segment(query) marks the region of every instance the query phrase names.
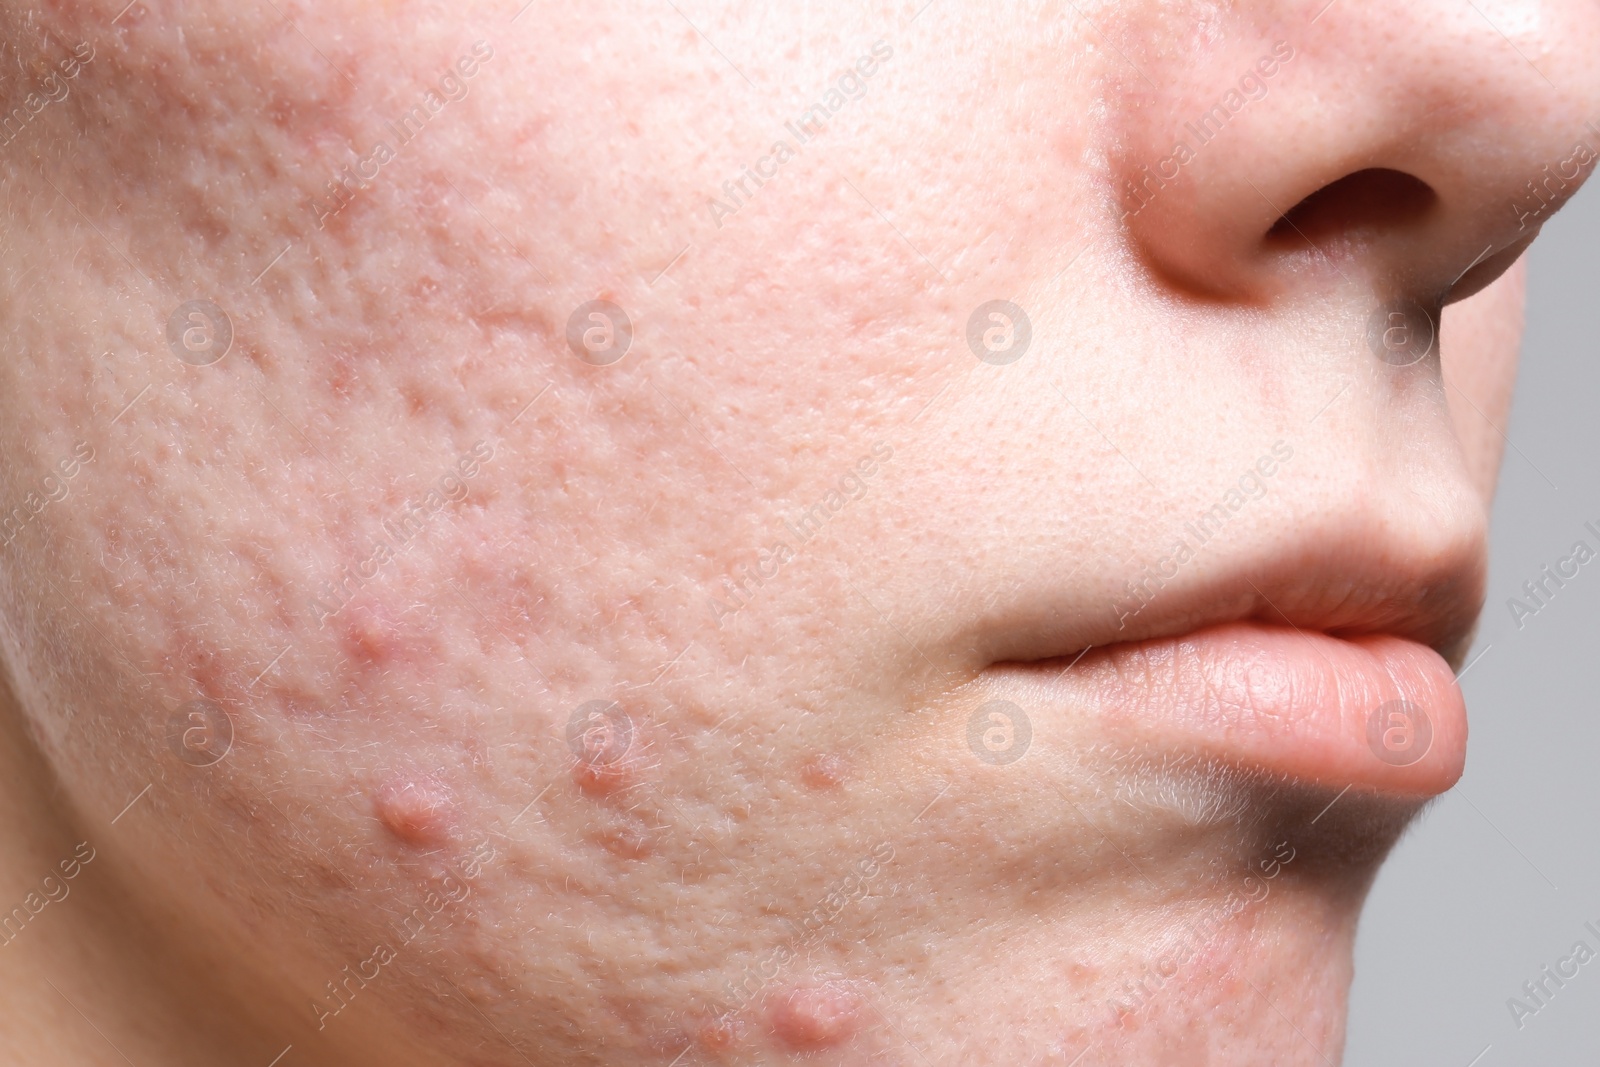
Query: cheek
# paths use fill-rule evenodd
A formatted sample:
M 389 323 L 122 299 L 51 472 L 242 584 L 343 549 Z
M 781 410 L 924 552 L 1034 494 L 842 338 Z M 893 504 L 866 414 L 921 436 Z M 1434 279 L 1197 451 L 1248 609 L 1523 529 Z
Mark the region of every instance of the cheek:
M 1443 371 L 1452 423 L 1461 446 L 1465 465 L 1486 503 L 1493 493 L 1504 447 L 1503 431 L 1508 418 L 1523 322 L 1523 309 L 1526 284 L 1526 263 L 1523 259 L 1481 292 L 1444 309 L 1441 337 Z

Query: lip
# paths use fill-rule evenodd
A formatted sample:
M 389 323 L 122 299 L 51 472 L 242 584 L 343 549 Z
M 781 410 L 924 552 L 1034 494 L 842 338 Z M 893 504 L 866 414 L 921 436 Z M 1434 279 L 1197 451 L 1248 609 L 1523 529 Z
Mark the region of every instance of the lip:
M 1073 665 L 1054 659 L 1006 665 L 1040 708 L 1059 708 L 1064 715 L 1087 715 L 1112 744 L 1213 758 L 1261 773 L 1337 790 L 1347 787 L 1400 797 L 1427 797 L 1450 789 L 1464 768 L 1467 724 L 1464 702 L 1451 668 L 1435 650 L 1414 640 L 1381 633 L 1347 638 L 1256 622 L 1232 622 L 1177 636 L 1111 645 L 1089 651 Z

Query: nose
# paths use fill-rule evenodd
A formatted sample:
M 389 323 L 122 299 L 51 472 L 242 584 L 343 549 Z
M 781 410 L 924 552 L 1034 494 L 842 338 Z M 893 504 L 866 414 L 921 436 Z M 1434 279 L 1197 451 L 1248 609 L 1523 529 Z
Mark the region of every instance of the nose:
M 1589 0 L 1421 0 L 1400 4 L 1315 0 L 1270 27 L 1229 26 L 1184 49 L 1190 59 L 1166 55 L 1128 78 L 1120 153 L 1110 163 L 1118 206 L 1132 244 L 1154 273 L 1179 289 L 1204 298 L 1269 303 L 1295 292 L 1327 295 L 1330 286 L 1435 307 L 1471 294 L 1501 273 L 1588 175 L 1600 154 L 1600 133 L 1590 121 L 1600 103 L 1600 6 Z

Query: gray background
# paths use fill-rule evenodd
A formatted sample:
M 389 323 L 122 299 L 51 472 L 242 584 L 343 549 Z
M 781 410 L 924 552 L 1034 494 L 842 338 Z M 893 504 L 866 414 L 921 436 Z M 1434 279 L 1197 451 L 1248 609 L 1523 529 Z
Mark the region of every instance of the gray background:
M 1600 549 L 1583 522 L 1600 523 L 1600 360 L 1595 359 L 1600 323 L 1600 182 L 1592 182 L 1557 216 L 1531 250 L 1527 328 L 1500 489 L 1493 512 L 1489 593 L 1480 630 L 1461 680 L 1468 702 L 1471 735 L 1466 773 L 1458 787 L 1438 800 L 1410 832 L 1378 878 L 1358 938 L 1346 1062 L 1351 1067 L 1423 1064 L 1482 1067 L 1600 1065 L 1600 956 L 1589 963 L 1518 1030 L 1506 1001 L 1582 939 L 1600 954 L 1600 940 L 1583 929 L 1586 920 L 1600 929 L 1600 596 L 1600 558 L 1590 563 L 1519 630 L 1505 602 L 1581 539 Z

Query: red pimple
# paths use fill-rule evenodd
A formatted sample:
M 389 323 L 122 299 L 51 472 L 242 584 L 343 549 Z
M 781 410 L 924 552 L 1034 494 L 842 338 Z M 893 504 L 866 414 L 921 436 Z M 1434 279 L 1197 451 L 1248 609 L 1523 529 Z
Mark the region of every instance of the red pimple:
M 191 674 L 197 687 L 202 696 L 214 702 L 219 702 L 232 695 L 226 684 L 228 673 L 214 655 L 197 662 Z
M 593 763 L 580 759 L 575 762 L 572 771 L 573 780 L 581 791 L 592 796 L 607 796 L 622 791 L 632 784 L 632 775 L 626 761 L 620 760 L 614 763 Z
M 453 794 L 440 782 L 432 776 L 408 779 L 391 779 L 378 790 L 374 799 L 375 812 L 381 823 L 397 837 L 408 844 L 420 846 L 439 845 L 448 841 L 453 821 Z
M 770 1010 L 770 1019 L 773 1032 L 780 1042 L 796 1050 L 811 1050 L 832 1047 L 847 1041 L 859 1029 L 862 998 L 847 982 L 830 981 L 800 987 L 774 1000 Z
M 381 619 L 372 611 L 357 605 L 352 605 L 345 609 L 347 613 L 344 621 L 343 640 L 345 653 L 351 659 L 364 665 L 382 666 L 395 657 L 400 648 L 394 626 L 389 620 Z
M 1085 1048 L 1092 1043 L 1089 1029 L 1084 1026 L 1073 1026 L 1066 1031 L 1063 1041 L 1064 1048 L 1081 1057 Z M 1070 1055 L 1066 1058 L 1071 1059 Z
M 702 1048 L 711 1052 L 723 1052 L 732 1048 L 742 1035 L 743 1027 L 732 1015 L 725 1015 L 703 1020 L 696 1029 L 696 1039 Z
M 801 768 L 801 777 L 804 784 L 814 790 L 820 790 L 836 788 L 843 782 L 847 766 L 844 758 L 828 753 L 822 753 L 812 757 Z
M 581 791 L 592 796 L 606 796 L 622 791 L 634 784 L 640 768 L 637 755 L 639 740 L 633 719 L 615 703 L 593 701 L 581 706 L 567 726 L 567 742 L 573 758 L 572 775 L 575 783 Z

